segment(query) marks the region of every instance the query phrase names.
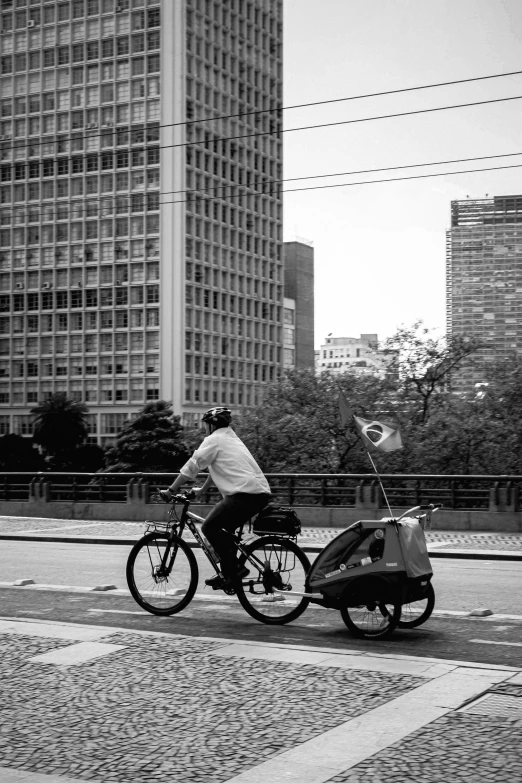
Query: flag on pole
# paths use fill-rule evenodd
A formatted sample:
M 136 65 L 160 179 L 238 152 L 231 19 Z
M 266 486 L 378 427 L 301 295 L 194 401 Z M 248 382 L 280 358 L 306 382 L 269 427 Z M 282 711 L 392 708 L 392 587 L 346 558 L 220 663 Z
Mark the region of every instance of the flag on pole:
M 339 405 L 341 420 L 344 426 L 347 426 L 352 420 L 366 448 L 373 448 L 380 451 L 389 452 L 403 448 L 399 426 L 373 420 L 367 420 L 357 416 L 353 413 L 341 389 L 339 392 Z
M 384 452 L 389 452 L 403 448 L 400 431 L 398 426 L 372 420 L 368 420 L 355 416 L 353 418 L 355 426 L 361 437 L 366 447 L 371 447 Z

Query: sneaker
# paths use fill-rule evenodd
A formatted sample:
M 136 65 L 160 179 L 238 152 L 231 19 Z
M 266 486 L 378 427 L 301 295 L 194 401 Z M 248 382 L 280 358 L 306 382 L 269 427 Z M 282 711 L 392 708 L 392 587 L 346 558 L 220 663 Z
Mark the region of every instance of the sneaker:
M 221 575 L 218 574 L 213 577 L 205 580 L 205 584 L 215 589 L 220 589 L 223 587 L 224 581 Z
M 244 566 L 235 576 L 230 578 L 226 578 L 220 575 L 217 575 L 211 578 L 205 580 L 205 584 L 211 587 L 216 590 L 218 589 L 229 588 L 233 585 L 233 582 L 237 579 L 242 579 L 249 575 L 249 570 Z

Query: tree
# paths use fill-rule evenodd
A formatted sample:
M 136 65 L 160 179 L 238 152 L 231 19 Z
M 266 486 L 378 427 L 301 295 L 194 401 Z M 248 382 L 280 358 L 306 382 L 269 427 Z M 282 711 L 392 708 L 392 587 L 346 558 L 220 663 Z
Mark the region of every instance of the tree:
M 410 327 L 401 326 L 396 333 L 385 341 L 382 348 L 384 352 L 390 359 L 389 371 L 396 374 L 403 400 L 416 403 L 415 415 L 421 423 L 425 423 L 431 414 L 434 402 L 439 395 L 448 391 L 451 375 L 466 361 L 469 365 L 471 356 L 482 346 L 477 338 L 458 335 L 433 336 L 433 330 L 423 326 L 422 321 L 418 321 Z
M 119 433 L 114 447 L 107 449 L 105 457 L 106 470 L 110 472 L 177 472 L 189 457 L 184 439 L 184 433 L 179 416 L 174 416 L 171 404 L 165 401 L 149 402 L 134 420 L 128 422 Z
M 268 388 L 262 404 L 234 418 L 234 428 L 252 452 L 265 472 L 335 473 L 340 472 L 367 472 L 370 466 L 366 455 L 354 430 L 346 431 L 340 420 L 338 403 L 339 389 L 341 388 L 357 413 L 364 416 L 372 416 L 382 410 L 389 382 L 372 376 L 358 376 L 350 372 L 337 377 L 325 372 L 317 377 L 312 370 L 290 370 Z
M 49 396 L 46 400 L 30 411 L 34 418 L 33 441 L 42 448 L 49 457 L 50 464 L 56 469 L 67 467 L 70 460 L 71 452 L 86 441 L 88 433 L 87 420 L 88 408 L 81 402 L 71 399 L 63 392 L 58 392 Z
M 31 439 L 15 434 L 8 434 L 0 438 L 0 470 L 7 472 L 22 471 L 20 472 L 38 471 L 42 470 L 44 466 L 44 461 L 38 450 L 34 447 Z
M 104 465 L 105 453 L 101 447 L 93 443 L 87 443 L 75 449 L 71 454 L 71 459 L 69 469 L 75 472 L 95 473 L 103 469 Z

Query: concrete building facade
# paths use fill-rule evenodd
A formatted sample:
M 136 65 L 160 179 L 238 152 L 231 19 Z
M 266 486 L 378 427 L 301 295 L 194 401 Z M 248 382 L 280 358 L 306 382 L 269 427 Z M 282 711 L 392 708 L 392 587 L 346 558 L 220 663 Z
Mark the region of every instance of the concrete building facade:
M 148 401 L 167 398 L 188 423 L 215 402 L 236 407 L 255 403 L 265 383 L 275 378 L 282 363 L 283 274 L 280 189 L 272 182 L 281 178 L 282 0 L 69 0 L 65 2 L 0 0 L 0 431 L 28 433 L 30 408 L 59 390 L 89 405 L 92 436 L 105 443 Z
M 447 233 L 447 330 L 450 335 L 475 336 L 483 342 L 484 348 L 478 352 L 474 365 L 465 366 L 452 380 L 454 390 L 472 391 L 476 384 L 484 381 L 490 365 L 499 360 L 522 354 L 522 195 L 493 197 L 475 200 L 469 199 L 451 202 L 451 227 Z
M 362 375 L 376 375 L 380 377 L 385 377 L 388 371 L 389 359 L 377 349 L 378 341 L 378 334 L 361 334 L 359 338 L 328 336 L 315 355 L 315 362 L 316 372 L 329 371 L 336 375 L 349 371 Z
M 285 301 L 283 338 L 284 342 L 283 350 L 285 367 L 294 367 L 300 369 L 313 369 L 314 365 L 314 249 L 311 244 L 303 241 L 284 242 L 284 289 Z

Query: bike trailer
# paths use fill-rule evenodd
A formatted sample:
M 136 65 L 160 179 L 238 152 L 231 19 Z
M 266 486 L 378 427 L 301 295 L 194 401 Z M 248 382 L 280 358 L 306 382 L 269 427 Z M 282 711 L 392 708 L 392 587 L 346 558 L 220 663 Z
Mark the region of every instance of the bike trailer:
M 318 593 L 318 598 L 322 596 L 325 606 L 338 609 L 340 604 L 356 606 L 370 602 L 378 597 L 382 600 L 383 592 L 392 600 L 407 603 L 422 599 L 432 576 L 432 571 L 422 527 L 415 518 L 404 518 L 400 521 L 383 519 L 358 521 L 343 531 L 323 549 L 311 567 L 307 578 L 306 591 Z

